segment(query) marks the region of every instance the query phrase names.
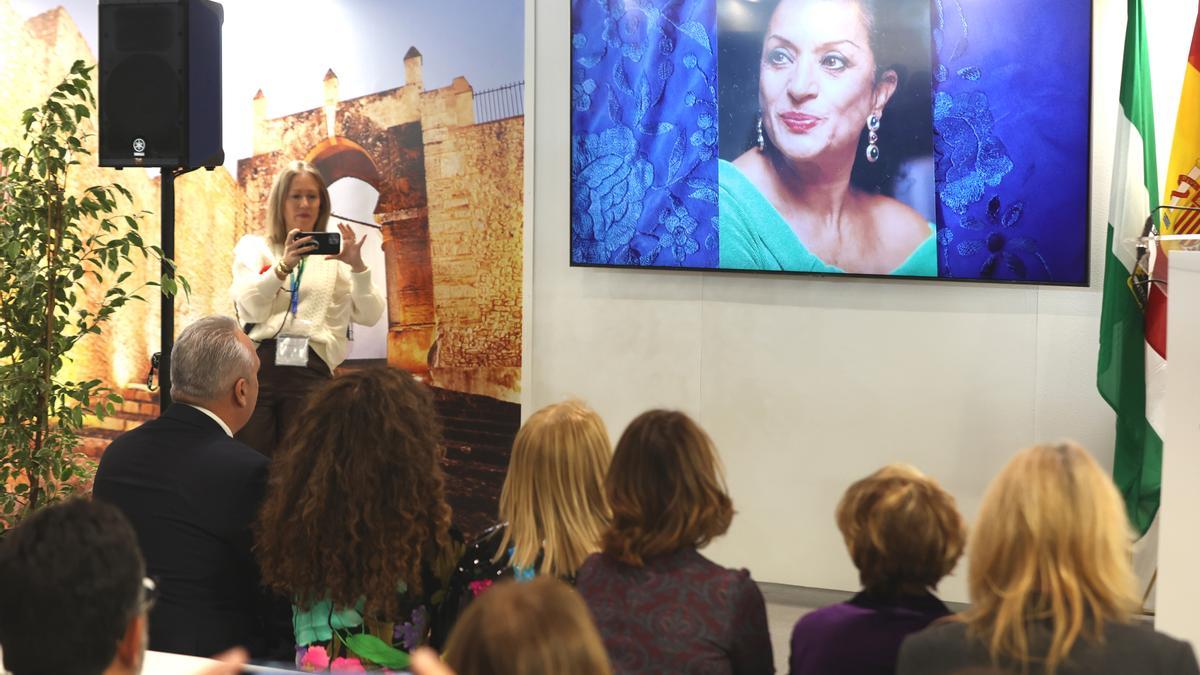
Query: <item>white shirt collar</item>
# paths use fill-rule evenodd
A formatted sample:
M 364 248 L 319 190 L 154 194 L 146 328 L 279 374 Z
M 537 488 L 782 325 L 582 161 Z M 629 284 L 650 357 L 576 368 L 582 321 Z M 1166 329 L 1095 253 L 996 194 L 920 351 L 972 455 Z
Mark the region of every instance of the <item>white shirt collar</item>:
M 218 423 L 225 433 L 232 438 L 233 434 L 229 427 L 221 418 L 211 411 L 203 407 L 188 403 L 183 403 L 203 413 Z

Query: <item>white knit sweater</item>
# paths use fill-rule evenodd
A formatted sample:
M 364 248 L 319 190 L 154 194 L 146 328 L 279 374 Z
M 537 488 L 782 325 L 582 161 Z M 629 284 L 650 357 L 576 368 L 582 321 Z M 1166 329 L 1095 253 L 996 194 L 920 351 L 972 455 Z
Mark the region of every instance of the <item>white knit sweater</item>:
M 297 318 L 305 321 L 294 323 L 290 311 L 290 277 L 281 281 L 273 269 L 277 259 L 263 236 L 246 235 L 236 244 L 231 293 L 241 322 L 254 324 L 248 335 L 255 342 L 281 335 L 306 335 L 312 348 L 332 370 L 343 362 L 348 351 L 347 332 L 350 321 L 367 326 L 373 325 L 381 318 L 384 308 L 383 296 L 371 281 L 370 269 L 355 273 L 344 263 L 317 255 L 307 256 L 300 284 Z

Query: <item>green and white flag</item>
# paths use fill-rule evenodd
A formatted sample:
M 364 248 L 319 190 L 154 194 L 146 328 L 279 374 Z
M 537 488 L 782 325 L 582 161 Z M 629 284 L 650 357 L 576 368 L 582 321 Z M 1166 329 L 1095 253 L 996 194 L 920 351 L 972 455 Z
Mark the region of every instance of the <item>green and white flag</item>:
M 1113 479 L 1124 497 L 1131 524 L 1144 535 L 1153 522 L 1159 506 L 1163 442 L 1161 417 L 1165 387 L 1165 347 L 1157 352 L 1146 339 L 1144 302 L 1133 292 L 1137 240 L 1146 218 L 1159 199 L 1153 111 L 1145 24 L 1141 0 L 1129 0 L 1120 101 L 1108 227 L 1097 380 L 1099 392 L 1117 414 Z

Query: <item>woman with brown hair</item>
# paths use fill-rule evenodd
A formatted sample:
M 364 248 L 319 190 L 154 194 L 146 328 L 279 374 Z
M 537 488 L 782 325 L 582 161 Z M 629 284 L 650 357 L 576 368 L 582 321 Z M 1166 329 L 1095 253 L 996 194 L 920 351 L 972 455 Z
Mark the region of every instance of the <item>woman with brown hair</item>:
M 709 561 L 696 550 L 727 531 L 734 513 L 712 440 L 689 417 L 677 411 L 653 410 L 640 415 L 627 428 L 616 446 L 606 485 L 613 521 L 603 538 L 603 551 L 590 557 L 578 572 L 577 587 L 593 614 L 616 673 L 771 673 L 774 669 L 763 596 L 746 570 L 729 570 Z
M 1200 672 L 1190 646 L 1130 620 L 1138 606 L 1131 564 L 1132 537 L 1122 501 L 1113 483 L 1084 449 L 1071 442 L 1033 446 L 1017 454 L 987 489 L 972 536 L 968 582 L 972 607 L 953 621 L 937 625 L 906 639 L 900 652 L 898 674 L 927 675 L 958 673 L 972 668 L 989 667 L 1005 673 L 1186 675 Z
M 951 612 L 931 591 L 955 566 L 965 546 L 966 528 L 951 496 L 934 481 L 910 466 L 896 464 L 887 466 L 850 485 L 837 506 L 835 518 L 864 589 L 848 601 L 809 612 L 797 622 L 792 633 L 789 675 L 889 675 L 894 673 L 900 645 L 907 636 L 922 629 Z
M 580 401 L 568 401 L 544 407 L 533 414 L 516 434 L 499 504 L 500 525 L 493 527 L 467 548 L 456 569 L 451 606 L 462 607 L 497 580 L 510 577 L 526 582 L 538 575 L 550 575 L 572 583 L 578 569 L 588 555 L 600 550 L 600 538 L 610 519 L 604 491 L 604 480 L 613 453 L 605 426 L 598 414 Z
M 612 671 L 601 639 L 583 601 L 568 585 L 551 577 L 541 577 L 529 583 L 503 582 L 469 607 L 453 630 L 444 654 L 445 664 L 459 675 L 611 675 Z
M 354 371 L 329 381 L 310 395 L 280 451 L 272 460 L 267 496 L 256 527 L 257 553 L 265 584 L 292 599 L 298 666 L 308 669 L 350 669 L 360 665 L 400 668 L 408 661 L 405 652 L 426 643 L 441 644 L 440 605 L 432 599 L 443 597 L 457 554 L 449 530 L 451 512 L 444 499 L 440 438 L 430 392 L 405 371 L 385 368 Z

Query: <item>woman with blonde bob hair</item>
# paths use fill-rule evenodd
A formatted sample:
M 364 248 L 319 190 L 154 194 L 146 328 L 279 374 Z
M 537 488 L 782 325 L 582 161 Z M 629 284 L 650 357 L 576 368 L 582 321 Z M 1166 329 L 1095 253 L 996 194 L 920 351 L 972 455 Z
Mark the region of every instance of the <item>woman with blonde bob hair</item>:
M 907 639 L 901 649 L 898 674 L 956 673 L 971 667 L 990 667 L 1005 672 L 1071 675 L 1087 673 L 1187 674 L 1200 672 L 1190 646 L 1130 621 L 1138 606 L 1131 564 L 1132 535 L 1122 501 L 1111 480 L 1084 449 L 1071 442 L 1033 446 L 1017 454 L 988 488 L 972 535 L 968 581 L 972 607 L 953 621 L 942 623 Z
M 572 400 L 541 408 L 524 423 L 515 439 L 499 504 L 500 524 L 488 530 L 466 550 L 458 564 L 453 585 L 452 605 L 460 609 L 496 581 L 509 577 L 526 582 L 541 574 L 571 582 L 586 557 L 600 549 L 601 536 L 610 519 L 603 483 L 613 454 L 608 435 L 600 415 L 579 401 Z

